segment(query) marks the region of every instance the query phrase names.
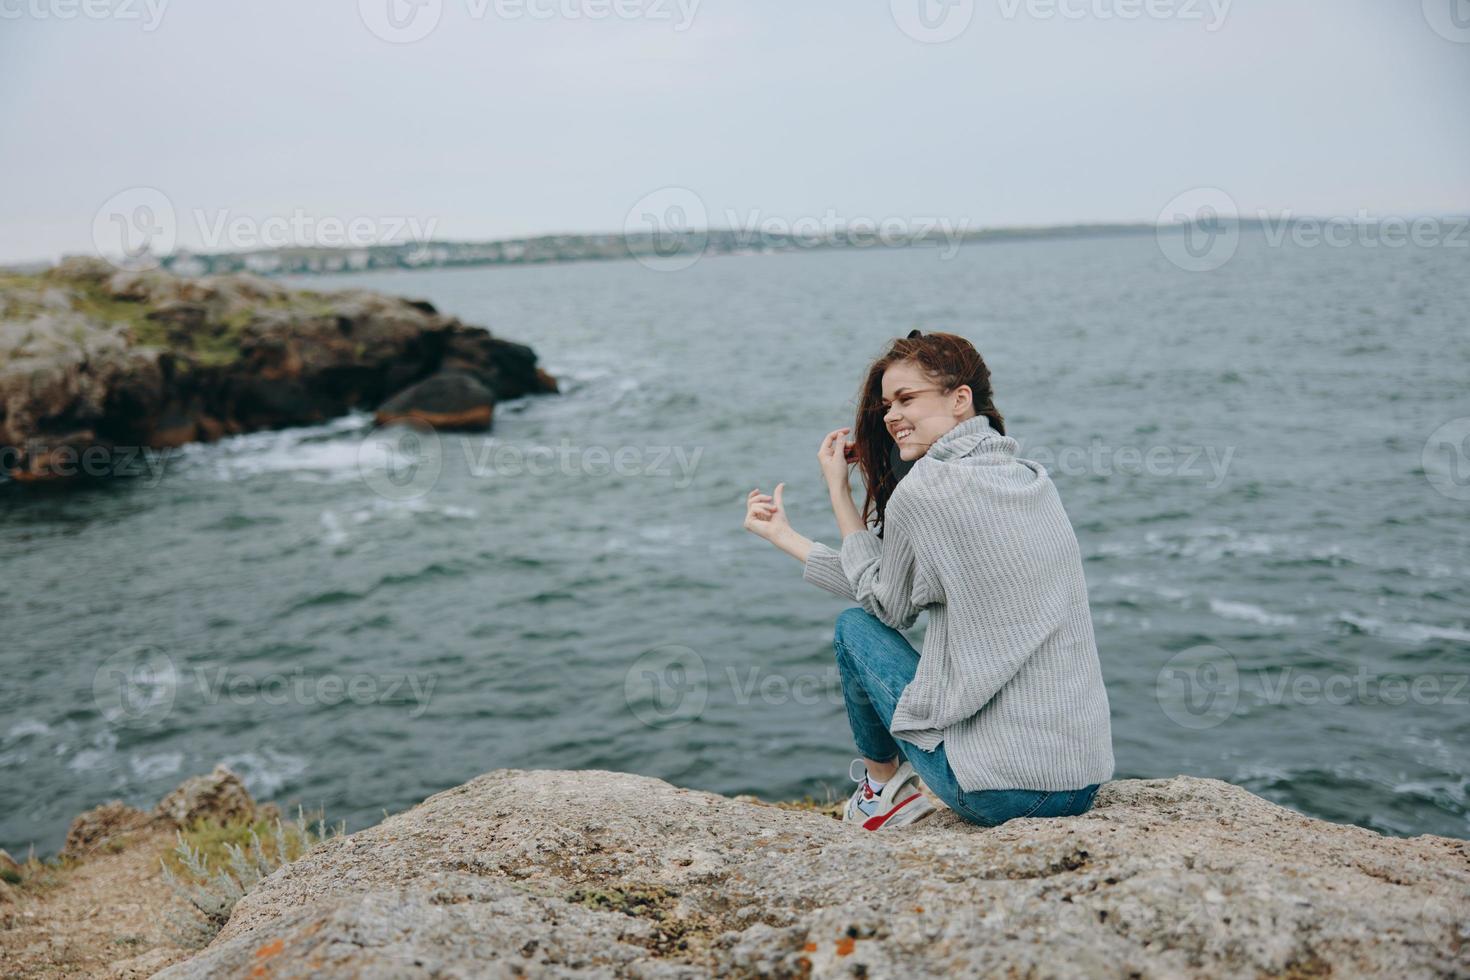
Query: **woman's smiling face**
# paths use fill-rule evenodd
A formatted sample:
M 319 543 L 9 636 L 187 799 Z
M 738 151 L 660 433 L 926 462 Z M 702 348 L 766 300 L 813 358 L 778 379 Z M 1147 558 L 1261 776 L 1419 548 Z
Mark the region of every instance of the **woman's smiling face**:
M 913 461 L 923 456 L 934 442 L 970 414 L 969 387 L 962 386 L 946 394 L 924 374 L 920 366 L 913 361 L 900 361 L 889 366 L 884 372 L 882 382 L 882 400 L 884 408 L 884 425 L 898 447 L 902 461 Z

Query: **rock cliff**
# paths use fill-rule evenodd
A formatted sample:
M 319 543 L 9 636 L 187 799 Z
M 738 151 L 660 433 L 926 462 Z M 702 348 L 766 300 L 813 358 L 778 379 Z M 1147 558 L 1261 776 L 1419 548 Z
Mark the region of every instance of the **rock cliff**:
M 679 789 L 654 779 L 606 772 L 496 771 L 350 836 L 333 840 L 272 875 L 240 901 L 224 930 L 207 949 L 159 975 L 167 978 L 353 976 L 873 976 L 1470 976 L 1470 843 L 1444 837 L 1398 839 L 1302 816 L 1221 781 L 1188 777 L 1106 783 L 1090 813 L 1074 818 L 1014 820 L 994 830 L 969 827 L 945 811 L 910 830 L 870 833 L 821 815 Z
M 130 450 L 161 449 L 247 431 L 321 422 L 356 408 L 377 409 L 392 400 L 379 422 L 416 419 L 448 427 L 486 428 L 495 400 L 557 390 L 555 379 L 537 367 L 535 351 L 438 313 L 430 304 L 357 290 L 328 293 L 295 290 L 248 274 L 184 279 L 160 271 L 120 272 L 98 259 L 72 259 L 38 276 L 0 273 L 0 469 L 19 481 L 34 481 L 102 471 Z M 419 407 L 414 392 L 432 401 Z

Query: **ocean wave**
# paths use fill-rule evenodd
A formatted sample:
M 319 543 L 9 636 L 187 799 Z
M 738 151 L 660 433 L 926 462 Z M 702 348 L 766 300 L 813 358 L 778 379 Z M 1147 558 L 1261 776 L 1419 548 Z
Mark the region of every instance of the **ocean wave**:
M 134 776 L 140 780 L 151 781 L 178 773 L 183 768 L 184 756 L 182 750 L 145 755 L 135 754 L 128 761 Z
M 359 410 L 320 425 L 249 433 L 227 437 L 216 442 L 190 444 L 179 448 L 177 461 L 182 467 L 180 475 L 184 479 L 231 482 L 267 474 L 292 474 L 303 482 L 332 483 L 359 478 L 360 437 L 373 429 L 373 414 Z
M 1287 626 L 1295 623 L 1297 619 L 1295 615 L 1272 613 L 1258 606 L 1248 603 L 1210 598 L 1209 607 L 1212 613 L 1223 618 L 1242 620 L 1265 626 Z
M 1337 620 L 1347 624 L 1360 632 L 1417 645 L 1433 640 L 1445 640 L 1470 644 L 1470 630 L 1453 627 L 1443 627 L 1411 622 L 1404 623 L 1390 622 L 1347 612 L 1339 612 Z
M 50 725 L 38 719 L 23 719 L 11 725 L 5 736 L 6 741 L 32 736 L 37 736 L 50 734 L 52 730 Z
M 309 766 L 307 758 L 267 748 L 256 751 L 245 752 L 227 756 L 219 761 L 240 775 L 251 795 L 258 800 L 268 800 L 293 780 L 305 773 Z

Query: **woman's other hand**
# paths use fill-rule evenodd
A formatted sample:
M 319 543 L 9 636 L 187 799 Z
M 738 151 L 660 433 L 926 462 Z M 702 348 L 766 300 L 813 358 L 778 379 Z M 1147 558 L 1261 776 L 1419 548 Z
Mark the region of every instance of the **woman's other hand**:
M 846 441 L 847 434 L 851 431 L 851 427 L 843 427 L 831 432 L 824 438 L 818 453 L 818 458 L 825 481 L 830 491 L 850 491 L 849 470 L 852 448 Z
M 778 483 L 774 491 L 774 497 L 760 492 L 758 488 L 752 490 L 747 497 L 747 511 L 744 523 L 745 529 L 769 541 L 775 542 L 784 534 L 790 533 L 792 529 L 787 517 L 783 502 L 783 493 L 784 483 Z

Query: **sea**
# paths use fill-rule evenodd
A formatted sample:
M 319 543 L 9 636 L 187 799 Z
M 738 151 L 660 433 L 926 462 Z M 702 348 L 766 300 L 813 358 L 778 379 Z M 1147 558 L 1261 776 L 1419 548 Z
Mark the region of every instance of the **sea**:
M 703 790 L 781 799 L 846 797 L 852 748 L 831 646 L 835 616 L 850 603 L 802 582 L 800 563 L 742 528 L 745 494 L 781 483 L 795 529 L 834 546 L 840 541 L 815 456 L 824 433 L 851 422 L 867 364 L 913 328 L 961 333 L 985 356 L 1008 432 L 1053 478 L 1079 540 L 1111 714 L 1118 778 L 1211 777 L 1231 781 L 1297 812 L 1395 835 L 1470 835 L 1470 251 L 1451 243 L 1307 242 L 1246 228 L 1225 263 L 1195 263 L 1155 235 L 1043 238 L 939 248 L 815 250 L 680 259 L 378 272 L 292 280 L 308 289 L 370 289 L 413 297 L 535 349 L 562 392 L 501 402 L 488 434 L 376 429 L 370 413 L 155 453 L 135 476 L 57 490 L 0 485 L 0 847 L 54 854 L 77 813 L 114 797 L 146 808 L 184 778 L 227 763 L 256 796 L 359 827 L 500 767 L 624 770 Z M 907 635 L 921 649 L 926 616 Z

